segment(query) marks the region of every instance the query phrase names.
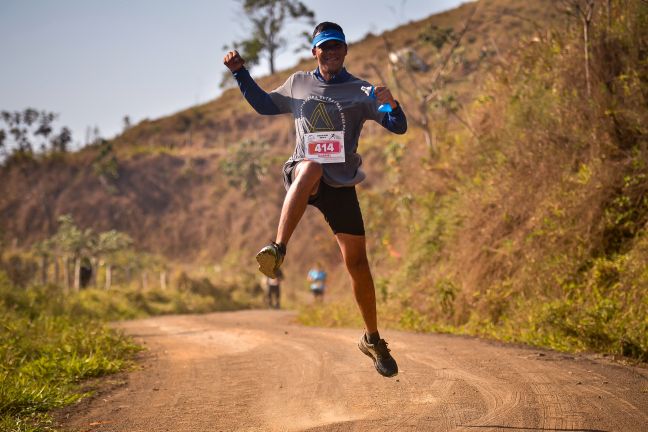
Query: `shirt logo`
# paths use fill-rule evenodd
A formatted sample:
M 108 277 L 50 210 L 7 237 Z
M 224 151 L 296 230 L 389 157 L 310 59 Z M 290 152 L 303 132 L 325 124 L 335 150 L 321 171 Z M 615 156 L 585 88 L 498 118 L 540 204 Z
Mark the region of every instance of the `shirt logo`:
M 317 133 L 333 131 L 345 131 L 346 127 L 345 117 L 340 103 L 329 97 L 324 96 L 312 95 L 305 99 L 300 107 L 296 118 L 298 127 L 302 134 L 311 133 Z
M 320 102 L 314 110 L 311 115 L 309 119 L 310 132 L 329 131 L 334 130 L 333 122 L 329 116 L 323 103 Z

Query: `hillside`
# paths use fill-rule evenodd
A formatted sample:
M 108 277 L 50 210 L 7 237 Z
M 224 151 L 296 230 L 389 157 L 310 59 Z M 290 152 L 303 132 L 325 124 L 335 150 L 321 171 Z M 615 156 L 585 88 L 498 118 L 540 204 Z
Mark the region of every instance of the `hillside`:
M 646 159 L 646 4 L 638 1 L 608 3 L 612 9 L 597 8 L 591 28 L 591 86 L 584 81 L 582 27 L 577 16 L 568 16 L 551 1 L 481 0 L 350 45 L 346 64 L 350 72 L 374 82 L 386 81 L 407 112 L 411 130 L 403 137 L 391 136 L 376 125 L 366 124 L 360 145 L 369 179 L 359 188 L 383 314 L 392 326 L 420 330 L 462 331 L 566 349 L 595 349 L 645 358 L 648 352 L 647 247 L 648 196 Z M 141 249 L 162 254 L 187 269 L 209 266 L 212 277 L 236 272 L 254 275 L 253 257 L 258 247 L 273 237 L 284 192 L 280 179 L 280 166 L 292 151 L 294 134 L 290 117 L 259 117 L 235 88 L 215 100 L 162 119 L 141 122 L 111 142 L 68 155 L 11 164 L 0 171 L 0 229 L 9 245 L 21 249 L 53 233 L 58 215 L 71 213 L 80 226 L 127 231 Z M 318 212 L 309 208 L 290 245 L 286 265 L 288 298 L 293 301 L 305 298 L 304 276 L 308 266 L 321 259 L 332 272 L 332 298 L 348 299 L 349 288 L 334 241 Z M 402 63 L 389 67 L 389 52 L 411 49 L 428 65 L 427 72 Z M 291 69 L 258 80 L 267 91 L 282 83 L 293 71 L 315 68 L 310 58 Z M 317 323 L 344 324 L 351 314 L 334 302 Z
M 0 227 L 8 244 L 21 248 L 54 233 L 58 215 L 71 213 L 79 225 L 97 230 L 116 229 L 129 233 L 142 249 L 159 252 L 179 262 L 218 262 L 229 256 L 250 257 L 259 244 L 273 237 L 283 192 L 279 174 L 282 163 L 292 151 L 295 136 L 292 120 L 285 116 L 275 118 L 258 116 L 247 104 L 236 89 L 231 89 L 215 100 L 162 119 L 142 122 L 115 139 L 112 144 L 118 167 L 115 175 L 101 172 L 100 148 L 87 148 L 76 154 L 35 163 L 7 167 L 1 171 Z M 446 84 L 447 94 L 456 93 L 461 100 L 471 100 L 487 70 L 501 60 L 494 55 L 480 62 L 480 52 L 506 52 L 515 47 L 520 39 L 531 35 L 534 27 L 554 19 L 557 13 L 539 3 L 530 6 L 520 1 L 486 1 L 479 5 L 469 32 L 465 36 L 462 68 L 456 68 Z M 469 5 L 399 28 L 384 35 L 396 49 L 410 46 L 432 66 L 438 59 L 433 45 L 421 41 L 420 36 L 430 26 L 460 30 L 475 6 Z M 264 160 L 262 183 L 248 196 L 241 196 L 239 189 L 230 185 L 223 174 L 221 164 L 245 139 L 268 142 L 267 148 L 253 150 L 253 155 Z M 327 228 L 317 213 L 309 210 L 306 223 L 301 226 L 291 247 L 297 259 L 303 255 L 307 260 L 294 262 L 295 269 L 302 268 L 317 255 L 331 264 L 337 262 L 337 254 Z M 387 52 L 382 37 L 368 36 L 363 40 L 350 46 L 347 64 L 350 71 L 371 81 L 379 81 L 372 63 L 380 70 L 387 71 Z M 363 187 L 370 189 L 381 183 L 383 176 L 380 142 L 391 138 L 376 125 L 367 125 L 361 143 L 369 180 Z M 259 80 L 260 85 L 268 90 L 280 84 L 295 70 L 311 70 L 315 65 L 312 59 L 302 60 L 295 68 Z M 415 143 L 421 139 L 419 130 L 412 127 L 402 143 Z M 303 254 L 313 238 L 321 239 L 318 250 Z M 419 77 L 422 81 L 430 78 L 434 68 Z M 400 98 L 408 111 L 408 98 L 401 93 Z

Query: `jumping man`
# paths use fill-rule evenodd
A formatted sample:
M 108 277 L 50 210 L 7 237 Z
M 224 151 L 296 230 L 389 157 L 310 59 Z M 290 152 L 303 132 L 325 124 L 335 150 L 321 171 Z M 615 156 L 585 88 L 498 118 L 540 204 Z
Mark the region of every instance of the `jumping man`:
M 232 72 L 244 97 L 260 115 L 293 114 L 296 128 L 296 146 L 293 154 L 284 165 L 283 176 L 287 193 L 282 207 L 276 239 L 256 254 L 260 271 L 272 278 L 283 262 L 289 240 L 309 203 L 319 209 L 335 235 L 352 282 L 355 297 L 367 329 L 358 344 L 361 351 L 372 359 L 378 372 L 390 378 L 398 373 L 398 367 L 384 340 L 380 338 L 377 325 L 375 289 L 367 258 L 364 226 L 355 186 L 366 178 L 361 168 L 362 160 L 357 150 L 360 133 L 365 120 L 374 120 L 393 133 L 402 134 L 408 129 L 404 112 L 386 87 L 376 86 L 373 99 L 367 96 L 371 84 L 352 75 L 344 68 L 347 46 L 342 28 L 332 22 L 323 22 L 316 26 L 312 36 L 312 53 L 319 65 L 313 72 L 296 72 L 281 86 L 268 94 L 260 88 L 244 67 L 244 59 L 235 51 L 228 52 L 223 62 Z M 378 112 L 378 106 L 389 103 L 391 113 Z

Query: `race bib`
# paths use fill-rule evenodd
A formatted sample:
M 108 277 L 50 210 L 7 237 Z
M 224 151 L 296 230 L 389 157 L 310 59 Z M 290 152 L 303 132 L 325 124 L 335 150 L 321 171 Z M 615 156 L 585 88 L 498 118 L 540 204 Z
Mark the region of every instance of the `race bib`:
M 344 142 L 344 131 L 331 131 L 333 132 L 309 133 L 305 134 L 305 158 L 319 163 L 341 163 L 345 162 Z

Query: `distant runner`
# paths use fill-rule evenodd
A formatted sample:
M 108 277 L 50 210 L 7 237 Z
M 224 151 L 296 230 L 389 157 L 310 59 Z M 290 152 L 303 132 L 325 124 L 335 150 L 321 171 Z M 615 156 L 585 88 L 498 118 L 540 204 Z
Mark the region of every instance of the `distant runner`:
M 275 277 L 267 277 L 266 282 L 268 290 L 268 306 L 271 308 L 280 309 L 280 285 L 283 275 L 279 268 L 275 273 Z
M 367 96 L 367 88 L 371 88 L 371 84 L 352 75 L 344 68 L 347 46 L 342 27 L 329 21 L 316 26 L 312 36 L 312 53 L 319 65 L 314 71 L 293 73 L 285 83 L 270 93 L 261 90 L 244 66 L 244 60 L 237 51 L 231 51 L 224 57 L 224 63 L 233 74 L 244 97 L 260 115 L 293 114 L 296 128 L 296 146 L 293 154 L 283 167 L 284 181 L 287 192 L 282 208 L 275 241 L 261 249 L 256 258 L 261 272 L 273 278 L 285 258 L 287 244 L 309 203 L 321 211 L 336 237 L 352 282 L 355 297 L 367 329 L 357 345 L 362 352 L 373 359 L 376 369 L 381 375 L 389 377 L 397 375 L 398 367 L 377 328 L 375 289 L 367 258 L 364 226 L 355 188 L 366 176 L 361 169 L 362 159 L 356 151 L 361 131 L 365 120 L 374 120 L 390 131 L 399 134 L 404 134 L 408 128 L 405 114 L 387 87 L 375 86 L 373 99 Z M 389 104 L 393 110 L 388 113 L 378 112 L 380 104 Z
M 318 262 L 309 272 L 307 278 L 310 283 L 309 286 L 316 302 L 317 301 L 322 302 L 326 286 L 327 273 L 323 270 L 323 266 Z

